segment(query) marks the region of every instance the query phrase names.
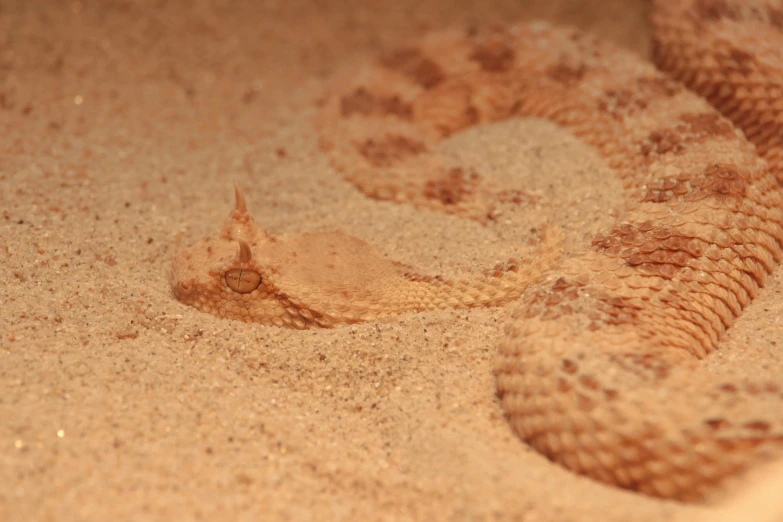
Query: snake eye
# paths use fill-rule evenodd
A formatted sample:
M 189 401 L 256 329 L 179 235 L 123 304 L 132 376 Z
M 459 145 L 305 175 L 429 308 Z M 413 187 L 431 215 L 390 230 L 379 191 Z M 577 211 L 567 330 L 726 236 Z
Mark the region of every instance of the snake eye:
M 227 286 L 237 293 L 245 294 L 254 291 L 261 283 L 262 279 L 260 274 L 252 270 L 242 269 L 237 268 L 226 271 L 225 275 L 225 279 Z
M 244 294 L 254 291 L 262 283 L 262 276 L 257 272 L 250 269 L 235 268 L 227 271 L 224 276 L 227 286 L 237 293 Z M 253 259 L 251 249 L 248 243 L 240 240 L 239 243 L 239 250 L 237 258 L 239 262 L 249 262 Z M 244 207 L 244 202 L 237 188 L 237 211 Z

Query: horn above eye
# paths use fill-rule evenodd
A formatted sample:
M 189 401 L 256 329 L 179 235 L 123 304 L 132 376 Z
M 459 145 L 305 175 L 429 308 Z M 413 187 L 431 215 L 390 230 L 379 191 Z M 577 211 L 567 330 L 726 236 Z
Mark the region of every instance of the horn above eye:
M 254 291 L 261 284 L 262 279 L 260 274 L 252 270 L 236 268 L 226 271 L 225 275 L 225 279 L 227 286 L 237 293 L 245 294 Z
M 245 199 L 238 186 L 234 183 L 235 193 L 235 210 L 240 213 L 247 213 L 247 209 Z
M 241 262 L 247 262 L 252 260 L 252 252 L 248 243 L 240 240 L 239 243 L 239 247 L 238 260 Z

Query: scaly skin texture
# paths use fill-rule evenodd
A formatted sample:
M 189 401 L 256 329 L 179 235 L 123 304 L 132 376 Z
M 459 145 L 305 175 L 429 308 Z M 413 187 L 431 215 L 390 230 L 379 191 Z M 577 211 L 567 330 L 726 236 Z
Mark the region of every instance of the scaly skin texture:
M 666 0 L 655 3 L 656 62 L 725 112 L 725 118 L 705 100 L 635 56 L 583 33 L 537 23 L 487 31 L 442 31 L 346 74 L 329 95 L 318 122 L 323 146 L 338 170 L 370 197 L 406 202 L 483 221 L 493 218 L 493 203 L 509 196 L 474 173 L 447 164 L 432 148 L 436 142 L 471 125 L 514 117 L 535 117 L 550 120 L 596 148 L 623 181 L 629 208 L 614 227 L 596 236 L 584 249 L 541 278 L 557 257 L 542 240 L 542 260 L 452 282 L 412 275 L 412 269 L 384 261 L 369 245 L 344 235 L 304 235 L 275 240 L 259 230 L 239 202 L 223 234 L 178 255 L 171 275 L 177 298 L 222 317 L 295 327 L 332 326 L 428 308 L 501 304 L 521 294 L 520 303 L 506 328 L 495 373 L 502 405 L 516 434 L 543 454 L 577 473 L 649 495 L 688 501 L 704 500 L 753 465 L 783 454 L 783 384 L 749 379 L 731 383 L 704 372 L 698 360 L 714 350 L 724 332 L 756 295 L 783 255 L 783 202 L 781 162 L 783 11 L 779 4 L 720 0 Z M 261 282 L 255 293 L 237 294 L 224 279 L 227 269 L 244 269 Z M 745 130 L 769 164 L 727 117 Z

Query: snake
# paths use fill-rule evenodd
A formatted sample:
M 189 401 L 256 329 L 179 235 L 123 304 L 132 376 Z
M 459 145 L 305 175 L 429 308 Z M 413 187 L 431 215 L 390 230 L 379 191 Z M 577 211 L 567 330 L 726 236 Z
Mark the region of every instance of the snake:
M 471 127 L 514 118 L 547 119 L 596 150 L 622 183 L 626 205 L 618 220 L 565 257 L 557 226 L 541 229 L 534 254 L 476 272 L 446 277 L 391 260 L 369 243 L 338 231 L 269 235 L 250 215 L 242 192 L 235 188 L 235 207 L 219 232 L 176 253 L 171 269 L 170 284 L 177 300 L 222 318 L 288 328 L 328 328 L 436 309 L 514 305 L 499 345 L 495 372 L 499 399 L 511 427 L 521 440 L 554 462 L 586 477 L 654 497 L 697 503 L 713 498 L 749 469 L 783 455 L 783 383 L 753 378 L 728 380 L 707 371 L 702 362 L 764 286 L 783 255 L 783 2 L 770 0 L 656 0 L 652 9 L 653 63 L 587 32 L 539 21 L 488 27 L 439 29 L 337 74 L 323 99 L 316 122 L 320 146 L 335 170 L 365 195 L 491 224 L 497 203 L 510 195 L 478 172 L 452 164 L 437 149 L 438 142 Z

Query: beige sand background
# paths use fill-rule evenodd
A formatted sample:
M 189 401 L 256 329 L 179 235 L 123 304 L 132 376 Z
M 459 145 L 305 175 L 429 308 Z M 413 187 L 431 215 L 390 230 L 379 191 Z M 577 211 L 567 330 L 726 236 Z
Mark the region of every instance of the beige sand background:
M 609 223 L 622 208 L 618 184 L 594 152 L 553 126 L 530 120 L 471 129 L 442 145 L 458 159 L 509 180 L 531 197 L 490 227 L 369 199 L 341 179 L 318 148 L 313 119 L 329 77 L 339 68 L 435 28 L 540 17 L 588 28 L 644 55 L 648 50 L 647 2 L 375 0 L 207 1 L 0 1 L 0 494 L 0 520 L 397 520 L 654 521 L 691 509 L 617 490 L 571 474 L 529 449 L 511 433 L 496 399 L 492 371 L 496 342 L 509 309 L 434 312 L 328 331 L 291 331 L 219 320 L 176 302 L 168 288 L 167 273 L 174 251 L 215 231 L 232 206 L 232 182 L 245 189 L 251 211 L 270 232 L 337 228 L 374 243 L 392 257 L 434 273 L 490 266 L 510 253 L 524 251 L 542 223 L 556 221 L 567 233 L 569 251 Z M 780 271 L 707 364 L 715 373 L 782 375 Z

